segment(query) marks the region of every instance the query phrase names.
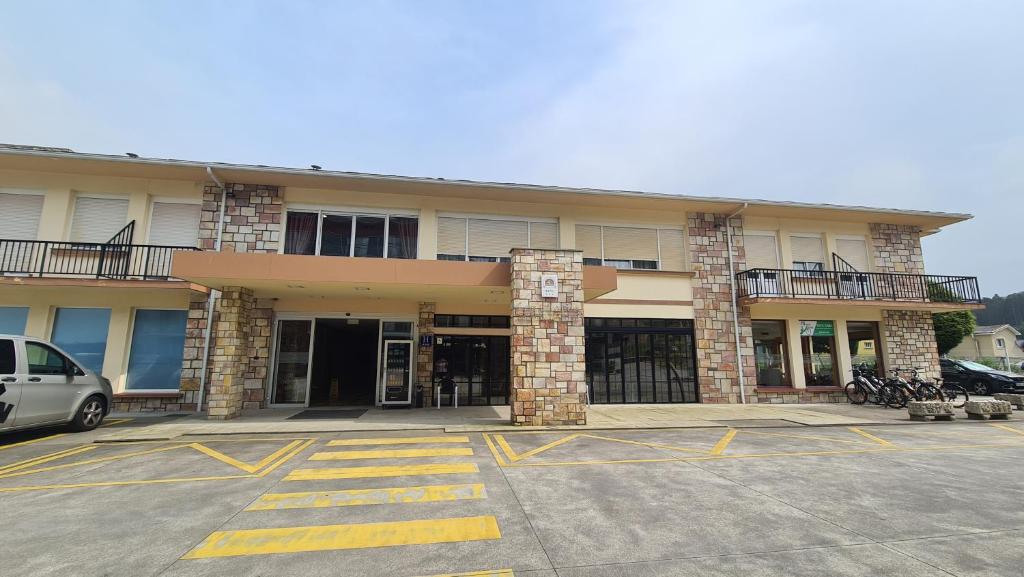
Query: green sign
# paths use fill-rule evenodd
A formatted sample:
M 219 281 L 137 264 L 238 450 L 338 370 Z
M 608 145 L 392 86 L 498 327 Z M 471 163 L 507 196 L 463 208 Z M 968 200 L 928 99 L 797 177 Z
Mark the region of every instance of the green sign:
M 834 336 L 835 334 L 834 321 L 827 320 L 817 321 L 802 321 L 800 323 L 800 336 Z

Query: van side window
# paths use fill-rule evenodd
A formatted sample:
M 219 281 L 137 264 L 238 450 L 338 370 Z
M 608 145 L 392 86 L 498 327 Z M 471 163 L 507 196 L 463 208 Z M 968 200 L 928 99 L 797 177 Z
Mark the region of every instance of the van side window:
M 60 375 L 65 374 L 65 361 L 64 357 L 49 347 L 38 343 L 30 342 L 25 342 L 28 364 L 29 374 L 40 375 Z
M 0 374 L 14 374 L 16 371 L 16 361 L 14 344 L 13 340 L 8 339 L 0 340 Z

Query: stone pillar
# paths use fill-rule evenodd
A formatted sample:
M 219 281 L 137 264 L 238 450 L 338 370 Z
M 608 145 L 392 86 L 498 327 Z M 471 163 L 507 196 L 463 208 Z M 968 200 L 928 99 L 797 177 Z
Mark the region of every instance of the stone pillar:
M 257 299 L 254 304 L 249 316 L 250 323 L 249 334 L 249 345 L 247 353 L 247 369 L 244 375 L 243 408 L 248 409 L 264 408 L 269 394 L 267 390 L 267 377 L 269 373 L 269 362 L 272 344 L 273 307 L 274 301 L 270 299 Z
M 203 357 L 205 338 L 205 333 L 208 322 L 208 300 L 211 294 L 191 290 L 190 295 L 180 386 L 179 388 L 182 394 L 180 410 L 187 411 L 196 411 L 199 400 L 199 392 L 202 376 Z
M 222 250 L 249 253 L 276 253 L 282 239 L 283 219 L 283 203 L 278 186 L 233 183 L 224 185 L 228 192 L 225 210 L 225 221 L 222 239 Z M 215 249 L 221 197 L 220 189 L 212 185 L 207 185 L 204 190 L 200 227 L 200 249 L 211 250 Z
M 424 402 L 424 407 L 430 407 L 433 401 L 433 341 L 431 346 L 418 345 L 416 361 L 416 383 L 423 388 Z M 428 302 L 419 302 L 418 333 L 420 337 L 428 335 L 433 339 L 434 323 L 434 319 L 436 308 L 436 303 Z
M 914 226 L 877 223 L 870 223 L 871 240 L 875 267 L 876 272 L 887 273 L 925 274 L 924 261 L 920 238 L 920 228 Z
M 511 395 L 511 420 L 514 425 L 586 425 L 587 394 L 585 376 L 585 355 L 582 274 L 582 251 L 567 250 L 513 249 L 511 253 L 512 323 L 511 361 L 513 373 Z M 556 297 L 542 297 L 541 279 L 544 272 L 557 275 L 558 288 Z
M 208 399 L 208 419 L 229 419 L 239 416 L 243 405 L 244 378 L 248 370 L 248 355 L 250 343 L 250 317 L 254 303 L 253 290 L 242 287 L 225 287 L 216 306 L 218 317 L 214 325 L 214 340 L 210 361 L 210 387 Z
M 726 233 L 726 215 L 707 213 L 690 213 L 688 217 L 688 240 L 693 272 L 693 298 L 698 376 L 701 401 L 711 403 L 739 402 L 739 374 L 732 308 L 732 297 Z M 741 349 L 746 387 L 746 402 L 756 403 L 756 377 L 750 312 L 749 307 L 741 305 L 738 310 Z M 742 218 L 734 217 L 732 222 L 735 273 L 745 269 Z
M 923 367 L 922 378 L 931 379 L 940 377 L 940 368 L 938 351 L 931 312 L 915 310 L 883 310 L 881 328 L 886 355 L 885 359 L 887 368 L 909 370 L 915 367 Z

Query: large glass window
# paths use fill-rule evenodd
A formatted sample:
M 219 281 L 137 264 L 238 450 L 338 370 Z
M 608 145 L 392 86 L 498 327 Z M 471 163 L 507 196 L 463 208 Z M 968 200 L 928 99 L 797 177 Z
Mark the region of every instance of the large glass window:
M 833 321 L 800 321 L 801 343 L 806 386 L 810 387 L 831 386 L 839 386 L 837 371 L 835 330 Z
M 177 390 L 180 384 L 187 319 L 187 310 L 159 310 L 141 309 L 136 311 L 132 335 L 126 385 L 126 389 L 147 390 Z
M 28 307 L 0 307 L 0 334 L 4 334 L 23 335 L 26 326 L 29 309 Z
M 453 336 L 445 335 L 436 337 L 433 353 L 435 383 L 441 376 L 450 376 L 458 386 L 459 405 L 508 405 L 508 393 L 510 380 L 510 351 L 509 336 Z
M 102 372 L 106 344 L 111 311 L 103 308 L 57 308 L 51 341 L 72 356 L 77 362 L 98 374 Z
M 861 321 L 847 321 L 847 333 L 851 357 L 851 363 L 855 369 L 865 365 L 867 369 L 884 376 L 881 359 L 878 323 Z
M 278 324 L 278 330 L 273 402 L 281 404 L 292 403 L 305 403 L 308 384 L 312 321 L 308 320 L 281 320 Z
M 782 386 L 791 386 L 786 357 L 787 346 L 785 322 L 777 320 L 753 320 L 752 327 L 755 359 L 757 371 L 757 385 L 761 387 Z
M 587 318 L 585 331 L 587 379 L 591 402 L 596 404 L 613 403 L 668 403 L 697 402 L 696 371 L 692 321 L 669 319 L 619 319 Z
M 322 211 L 288 211 L 285 238 L 285 253 L 312 255 L 410 259 L 417 257 L 418 227 L 418 218 L 414 216 L 327 213 Z

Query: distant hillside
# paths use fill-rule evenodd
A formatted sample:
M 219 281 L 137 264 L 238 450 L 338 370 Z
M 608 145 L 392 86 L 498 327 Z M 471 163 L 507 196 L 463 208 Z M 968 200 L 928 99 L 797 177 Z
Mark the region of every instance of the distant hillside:
M 1004 297 L 999 295 L 989 298 L 983 298 L 982 302 L 987 307 L 983 310 L 974 311 L 979 325 L 986 325 L 1009 324 L 1024 332 L 1024 292 L 1017 292 Z

